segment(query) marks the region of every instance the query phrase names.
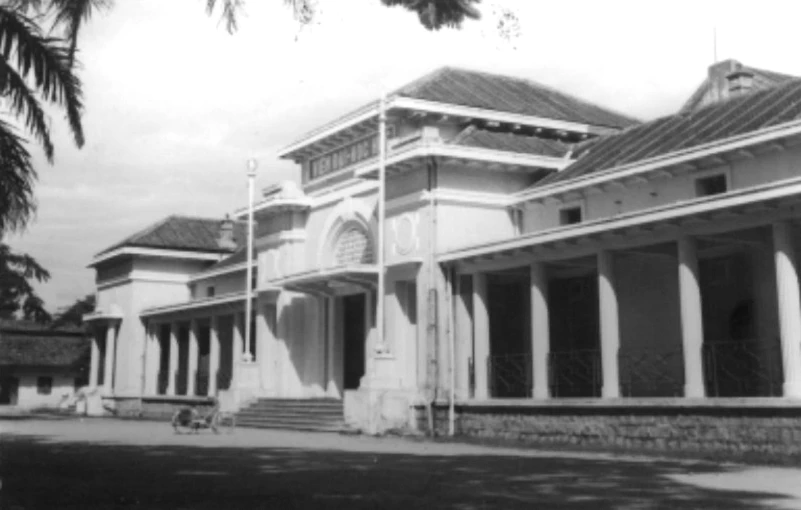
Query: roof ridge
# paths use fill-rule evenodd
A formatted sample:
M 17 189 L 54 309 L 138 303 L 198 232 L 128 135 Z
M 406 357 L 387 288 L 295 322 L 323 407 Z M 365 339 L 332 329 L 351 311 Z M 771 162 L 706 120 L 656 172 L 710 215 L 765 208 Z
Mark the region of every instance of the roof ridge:
M 449 70 L 454 69 L 450 66 L 445 65 L 434 69 L 415 79 L 410 82 L 398 87 L 391 92 L 387 93 L 387 97 L 398 95 L 406 95 L 401 93 L 404 89 L 413 89 L 436 78 Z M 409 94 L 410 92 L 405 93 Z
M 501 78 L 524 83 L 536 88 L 544 89 L 547 91 L 579 103 L 586 106 L 606 111 L 638 124 L 643 122 L 642 120 L 613 108 L 602 106 L 552 86 L 524 76 L 516 76 L 511 74 L 490 72 L 485 70 L 479 70 L 466 67 L 447 67 L 447 69 L 473 73 L 497 78 Z

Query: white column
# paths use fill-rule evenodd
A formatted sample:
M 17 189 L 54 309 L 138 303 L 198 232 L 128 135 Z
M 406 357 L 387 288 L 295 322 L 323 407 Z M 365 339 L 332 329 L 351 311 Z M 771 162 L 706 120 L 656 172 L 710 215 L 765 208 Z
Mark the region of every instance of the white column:
M 340 321 L 337 318 L 337 298 L 331 297 L 326 300 L 327 304 L 326 335 L 328 356 L 327 355 L 328 365 L 327 372 L 328 376 L 327 389 L 327 395 L 336 398 L 340 398 L 342 394 L 342 356 L 338 351 L 339 344 L 337 340 L 338 336 L 337 333 Z
M 113 377 L 115 366 L 115 351 L 116 329 L 116 324 L 112 321 L 108 321 L 106 333 L 106 343 L 105 362 L 104 385 L 106 393 L 109 394 L 113 394 Z
M 684 396 L 688 398 L 701 398 L 705 397 L 702 350 L 703 346 L 703 318 L 696 242 L 694 238 L 684 236 L 678 240 L 678 262 L 680 306 L 685 381 Z
M 96 388 L 98 383 L 99 375 L 99 359 L 100 355 L 97 336 L 97 332 L 93 332 L 91 340 L 91 349 L 90 376 L 89 386 L 92 388 Z
M 236 312 L 233 316 L 232 354 L 232 381 L 237 381 L 237 377 L 239 372 L 239 365 L 243 358 L 243 339 L 244 317 L 243 313 Z
M 258 366 L 260 386 L 263 389 L 267 387 L 269 383 L 268 379 L 270 358 L 267 348 L 268 344 L 267 340 L 268 334 L 266 303 L 261 300 L 256 300 L 256 325 L 254 334 L 255 350 L 255 358 Z
M 533 262 L 530 268 L 530 274 L 531 288 L 530 292 L 531 312 L 531 328 L 533 381 L 532 396 L 536 399 L 546 399 L 550 397 L 548 360 L 550 344 L 549 313 L 547 289 L 547 277 L 544 264 L 540 262 Z
M 469 360 L 472 355 L 472 348 L 473 326 L 466 296 L 466 289 L 462 287 L 466 277 L 457 273 L 456 277 L 457 294 L 455 298 L 455 332 L 456 364 L 455 368 L 456 382 L 456 394 L 457 400 L 465 400 L 469 398 Z M 466 275 L 470 282 L 472 283 L 472 275 Z M 469 290 L 472 298 L 472 285 L 470 285 Z
M 603 381 L 602 392 L 602 398 L 616 398 L 620 397 L 619 384 L 618 354 L 620 343 L 618 300 L 615 286 L 614 269 L 614 259 L 611 252 L 603 250 L 598 253 L 597 259 L 598 263 L 598 279 L 600 318 L 601 356 Z
M 161 365 L 162 352 L 162 348 L 159 335 L 160 331 L 160 326 L 156 323 L 151 323 L 149 326 L 149 340 L 151 343 L 150 347 L 152 354 L 149 359 L 150 367 L 148 373 L 149 375 L 148 392 L 154 395 L 158 393 L 158 385 L 159 373 Z
M 783 397 L 801 398 L 801 295 L 799 291 L 799 278 L 793 243 L 794 238 L 791 224 L 787 222 L 778 222 L 773 225 L 773 234 L 778 295 L 778 300 L 781 346 L 784 376 Z
M 374 294 L 372 291 L 368 291 L 365 295 L 365 375 L 363 378 L 363 382 L 369 385 L 371 380 L 379 376 L 375 371 L 375 351 L 376 339 L 375 337 L 376 331 L 373 326 L 373 314 L 376 309 L 376 304 L 373 300 Z
M 213 314 L 210 319 L 209 332 L 209 373 L 208 396 L 215 396 L 217 392 L 217 376 L 219 371 L 220 361 L 220 344 L 218 326 L 219 328 L 219 317 Z
M 489 320 L 487 302 L 487 278 L 485 273 L 475 273 L 474 278 L 473 316 L 474 320 L 474 363 L 475 399 L 485 399 L 489 398 L 488 375 L 488 370 L 487 366 L 489 354 Z
M 167 395 L 176 395 L 176 377 L 179 363 L 178 328 L 178 323 L 170 323 L 169 344 L 169 367 L 168 378 Z
M 196 378 L 198 366 L 198 327 L 199 325 L 198 320 L 194 318 L 190 320 L 188 352 L 187 375 L 187 396 L 194 396 L 196 392 Z

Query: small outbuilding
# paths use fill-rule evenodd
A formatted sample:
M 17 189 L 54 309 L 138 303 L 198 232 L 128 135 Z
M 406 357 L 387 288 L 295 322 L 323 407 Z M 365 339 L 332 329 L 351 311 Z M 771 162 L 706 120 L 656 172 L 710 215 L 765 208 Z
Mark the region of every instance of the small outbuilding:
M 90 342 L 83 328 L 74 326 L 56 327 L 23 321 L 0 320 L 0 405 L 10 405 L 25 408 L 50 408 L 67 407 L 73 403 L 76 391 L 87 384 L 90 358 Z

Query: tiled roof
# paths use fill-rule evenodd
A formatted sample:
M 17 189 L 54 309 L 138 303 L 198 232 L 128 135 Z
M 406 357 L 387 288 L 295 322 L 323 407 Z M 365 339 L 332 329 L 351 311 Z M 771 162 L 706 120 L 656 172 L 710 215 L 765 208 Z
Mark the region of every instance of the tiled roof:
M 681 108 L 680 112 L 687 112 L 701 108 L 708 105 L 712 102 L 729 99 L 727 76 L 732 71 L 742 71 L 748 73 L 753 77 L 752 90 L 760 90 L 770 88 L 792 80 L 797 79 L 797 77 L 762 69 L 746 66 L 735 60 L 728 60 L 714 64 L 710 67 L 708 76 L 694 92 Z
M 442 103 L 459 105 L 586 124 L 618 128 L 630 126 L 637 123 L 635 119 L 584 101 L 535 82 L 525 79 L 456 68 L 444 67 L 425 76 L 401 88 L 394 93 L 400 96 Z
M 233 250 L 219 247 L 218 240 L 222 219 L 200 218 L 172 215 L 134 234 L 100 253 L 105 253 L 124 246 L 194 251 L 229 252 Z M 234 223 L 234 240 L 240 245 L 245 242 L 245 226 L 241 223 Z
M 535 186 L 561 181 L 663 155 L 784 123 L 798 118 L 801 113 L 801 80 L 794 80 L 769 89 L 761 90 L 693 111 L 680 113 L 658 119 L 626 130 L 622 132 L 602 137 L 591 143 L 585 144 L 577 153 L 578 160 L 563 171 L 553 174 L 538 182 Z
M 0 366 L 31 366 L 66 367 L 77 368 L 81 365 L 88 363 L 91 345 L 82 328 L 69 327 L 65 328 L 51 329 L 48 326 L 14 321 L 3 321 L 0 325 Z
M 555 141 L 526 135 L 497 132 L 480 129 L 474 126 L 466 128 L 448 143 L 456 145 L 519 153 L 540 155 L 552 157 L 564 157 L 570 149 L 569 145 Z

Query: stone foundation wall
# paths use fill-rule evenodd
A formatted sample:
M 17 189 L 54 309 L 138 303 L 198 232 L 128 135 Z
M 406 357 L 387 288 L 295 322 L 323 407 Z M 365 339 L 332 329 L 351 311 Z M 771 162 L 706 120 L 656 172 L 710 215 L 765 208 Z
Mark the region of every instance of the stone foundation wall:
M 156 398 L 118 398 L 114 399 L 115 409 L 115 415 L 119 417 L 128 418 L 135 418 L 164 421 L 169 421 L 176 410 L 185 407 L 195 407 L 201 415 L 207 413 L 212 409 L 214 405 L 212 400 L 207 398 L 198 398 L 194 399 L 180 398 L 171 399 L 167 397 L 160 397 Z
M 801 461 L 801 407 L 778 406 L 774 407 L 754 406 L 647 406 L 627 407 L 623 406 L 603 407 L 590 405 L 528 406 L 494 406 L 489 404 L 460 406 L 456 407 L 456 435 L 478 438 L 505 440 L 543 446 L 582 446 L 620 450 L 669 452 L 673 451 L 720 454 L 728 457 L 754 453 L 758 456 L 790 458 Z M 437 435 L 446 435 L 448 430 L 448 406 L 437 406 L 435 414 L 435 427 Z M 425 408 L 417 408 L 417 422 L 420 430 L 428 430 Z

